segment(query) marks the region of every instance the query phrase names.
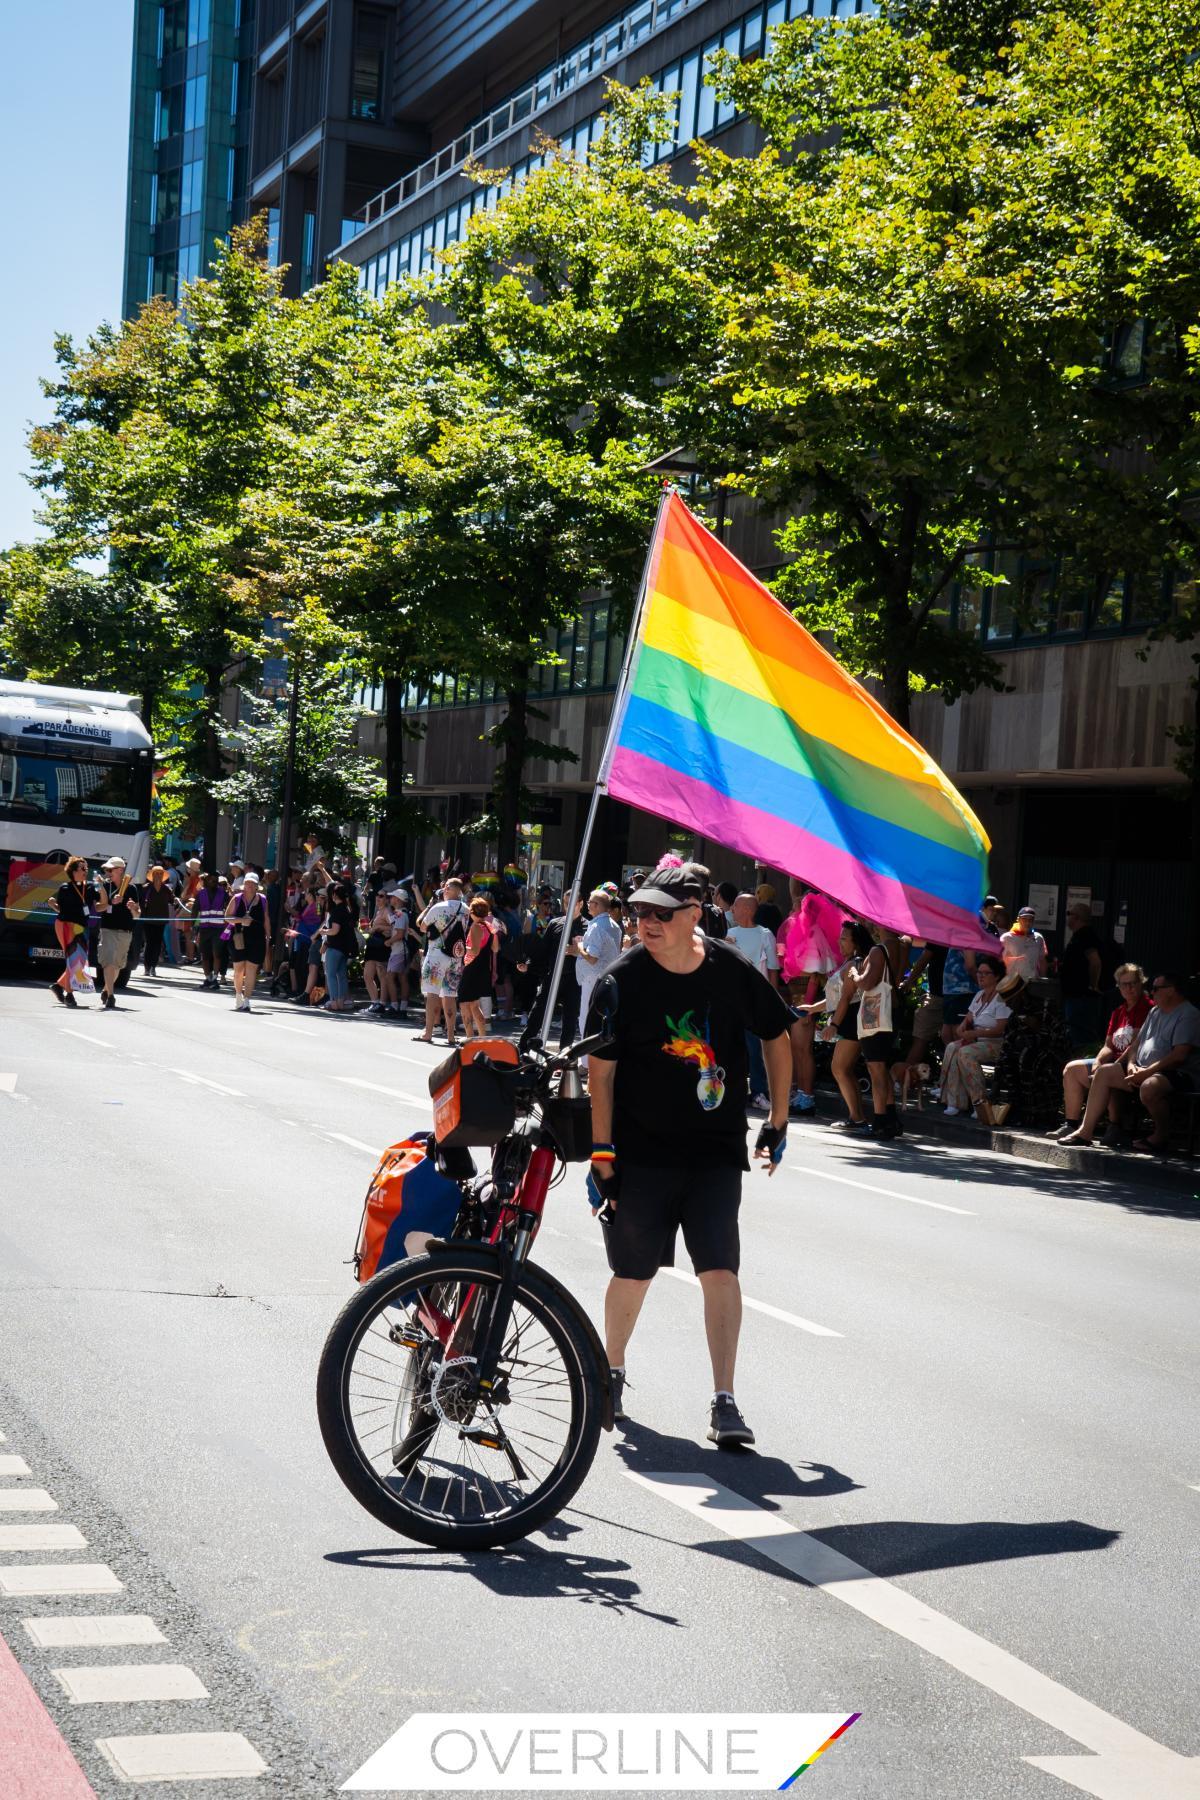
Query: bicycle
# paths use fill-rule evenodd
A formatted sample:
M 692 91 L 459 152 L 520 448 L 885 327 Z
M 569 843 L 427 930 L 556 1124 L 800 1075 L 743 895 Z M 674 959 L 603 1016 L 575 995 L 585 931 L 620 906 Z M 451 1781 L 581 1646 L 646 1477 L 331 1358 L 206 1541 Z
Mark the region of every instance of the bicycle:
M 613 1426 L 609 1365 L 594 1324 L 561 1282 L 530 1259 L 550 1186 L 564 1176 L 566 1162 L 587 1160 L 591 1141 L 589 1103 L 576 1093 L 578 1060 L 604 1044 L 604 1030 L 551 1056 L 535 1038 L 518 1052 L 505 1040 L 478 1041 L 431 1074 L 438 1167 L 458 1183 L 462 1197 L 452 1236 L 430 1242 L 425 1254 L 389 1265 L 358 1290 L 335 1321 L 321 1354 L 317 1387 L 318 1415 L 325 1447 L 344 1485 L 373 1517 L 401 1535 L 441 1549 L 471 1550 L 513 1543 L 562 1510 L 585 1480 L 603 1430 Z M 468 1067 L 481 1077 L 449 1107 L 439 1085 Z M 494 1143 L 490 1171 L 479 1177 L 464 1141 Z

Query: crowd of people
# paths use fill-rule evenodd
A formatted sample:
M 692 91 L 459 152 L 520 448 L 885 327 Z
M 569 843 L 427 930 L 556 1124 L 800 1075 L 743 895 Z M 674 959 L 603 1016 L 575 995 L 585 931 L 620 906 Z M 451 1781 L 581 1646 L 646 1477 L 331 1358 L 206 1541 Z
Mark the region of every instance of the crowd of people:
M 1067 1143 L 1112 1145 L 1165 1150 L 1172 1093 L 1200 1091 L 1200 1018 L 1178 974 L 1162 973 L 1150 985 L 1137 963 L 1114 963 L 1086 905 L 1072 905 L 1053 998 L 1047 992 L 1049 952 L 1032 907 L 1019 907 L 1012 922 L 997 896 L 986 896 L 978 919 L 997 946 L 992 953 L 921 944 L 853 917 L 803 881 L 791 881 L 786 916 L 770 882 L 746 892 L 727 880 L 707 884 L 696 930 L 729 941 L 779 992 L 791 1010 L 792 1117 L 813 1112 L 818 1074 L 829 1076 L 845 1107 L 834 1129 L 888 1140 L 902 1132 L 902 1106 L 912 1078 L 949 1116 L 997 1124 L 1013 1109 L 1026 1127 L 1063 1113 L 1051 1131 Z M 501 1020 L 541 1032 L 549 979 L 566 933 L 558 1034 L 564 1042 L 581 1030 L 595 982 L 637 938 L 627 899 L 637 880 L 596 884 L 565 920 L 561 896 L 547 885 L 527 887 L 517 874 L 482 880 L 438 869 L 402 876 L 382 855 L 362 874 L 308 840 L 303 861 L 283 876 L 234 860 L 215 874 L 195 858 L 154 864 L 143 883 L 131 883 L 119 858 L 110 858 L 93 879 L 83 858 L 70 858 L 58 896 L 58 934 L 66 963 L 52 990 L 66 1007 L 90 988 L 89 951 L 103 1007 L 113 1008 L 137 952 L 151 977 L 165 960 L 197 971 L 202 991 L 230 990 L 235 1011 L 249 1012 L 260 981 L 294 1004 L 340 1016 L 364 1012 L 393 1024 L 411 1020 L 426 1044 L 484 1036 Z M 759 1041 L 747 1033 L 751 1108 L 766 1109 L 767 1081 Z M 360 974 L 365 1000 L 351 996 L 351 973 Z

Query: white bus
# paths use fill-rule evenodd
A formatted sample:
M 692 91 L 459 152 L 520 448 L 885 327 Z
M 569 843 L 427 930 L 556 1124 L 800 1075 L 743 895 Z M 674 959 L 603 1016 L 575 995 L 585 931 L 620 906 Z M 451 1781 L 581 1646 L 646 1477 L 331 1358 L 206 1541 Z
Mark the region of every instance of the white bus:
M 115 854 L 124 857 L 132 879 L 143 880 L 149 863 L 149 828 L 153 767 L 153 742 L 131 696 L 0 679 L 0 958 L 57 958 L 54 895 L 69 855 L 84 855 L 93 866 Z

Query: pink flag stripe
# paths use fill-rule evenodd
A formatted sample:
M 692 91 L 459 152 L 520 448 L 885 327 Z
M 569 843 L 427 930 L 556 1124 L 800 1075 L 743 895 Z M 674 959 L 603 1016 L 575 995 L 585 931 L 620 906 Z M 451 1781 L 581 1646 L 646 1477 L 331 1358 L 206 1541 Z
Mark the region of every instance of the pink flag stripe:
M 976 915 L 882 873 L 867 868 L 852 855 L 796 825 L 749 802 L 722 795 L 708 785 L 623 746 L 617 746 L 606 790 L 611 796 L 692 829 L 733 849 L 810 882 L 846 907 L 848 912 L 884 927 L 938 944 L 997 953 L 997 940 L 985 932 Z

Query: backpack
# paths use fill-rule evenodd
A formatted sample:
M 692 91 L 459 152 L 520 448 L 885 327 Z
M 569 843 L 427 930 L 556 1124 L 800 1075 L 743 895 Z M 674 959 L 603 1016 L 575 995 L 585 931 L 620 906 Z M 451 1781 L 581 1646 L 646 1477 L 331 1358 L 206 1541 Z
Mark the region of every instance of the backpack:
M 711 902 L 706 901 L 701 904 L 700 926 L 705 935 L 716 940 L 724 940 L 727 936 L 728 924 L 723 912 Z
M 353 1262 L 357 1282 L 368 1282 L 377 1272 L 408 1256 L 404 1241 L 411 1231 L 427 1231 L 438 1238 L 451 1235 L 461 1199 L 457 1184 L 440 1172 L 428 1153 L 429 1132 L 420 1132 L 395 1144 L 385 1152 L 372 1177 L 365 1200 Z
M 467 907 L 463 904 L 461 910 L 436 938 L 436 946 L 439 950 L 460 960 L 464 957 L 466 945 L 469 916 Z

